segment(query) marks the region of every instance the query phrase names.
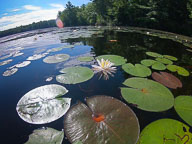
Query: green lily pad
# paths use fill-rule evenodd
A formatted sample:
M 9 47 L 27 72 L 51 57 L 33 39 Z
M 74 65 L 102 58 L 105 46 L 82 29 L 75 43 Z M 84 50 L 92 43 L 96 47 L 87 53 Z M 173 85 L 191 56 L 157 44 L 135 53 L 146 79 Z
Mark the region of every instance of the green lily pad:
M 183 123 L 176 120 L 170 119 L 161 119 L 156 121 L 155 121 L 150 124 L 144 128 L 140 135 L 140 140 L 139 138 L 138 144 L 192 144 L 192 135 L 189 131 L 189 127 Z
M 120 101 L 112 97 L 100 95 L 101 96 L 94 96 L 86 99 L 87 106 L 80 102 L 76 105 L 75 105 L 69 110 L 65 116 L 64 121 L 64 128 L 66 135 L 71 143 L 78 141 L 88 144 L 105 144 L 103 143 L 112 144 L 134 144 L 137 142 L 139 134 L 139 125 L 138 120 L 136 116 L 132 110 L 126 105 Z
M 103 57 L 104 60 L 108 60 L 113 63 L 114 63 L 114 66 L 117 66 L 125 64 L 127 61 L 124 57 L 116 55 L 102 55 L 95 58 L 101 60 Z
M 149 59 L 145 59 L 141 61 L 141 65 L 142 64 L 148 67 L 150 66 L 153 68 L 151 69 L 158 70 L 165 70 L 166 68 L 166 67 L 163 63 L 153 60 Z
M 29 135 L 29 140 L 24 144 L 62 144 L 63 139 L 64 137 L 64 133 L 63 131 L 59 131 L 52 128 L 48 128 L 48 127 L 46 128 L 38 129 L 34 130 L 32 134 Z
M 192 96 L 178 96 L 177 98 L 176 96 L 174 107 L 179 116 L 186 122 L 191 126 L 192 126 Z
M 162 58 L 163 56 L 163 55 L 153 52 L 146 52 L 147 55 L 153 57 L 158 57 Z
M 180 75 L 185 76 L 189 76 L 189 72 L 184 68 L 176 65 L 167 65 L 167 69 L 172 72 L 176 72 Z
M 0 66 L 2 66 L 8 64 L 14 60 L 10 59 L 8 60 L 7 60 L 0 62 Z
M 151 70 L 147 67 L 143 65 L 139 64 L 135 64 L 135 67 L 133 64 L 129 63 L 125 64 L 122 66 L 122 68 L 123 70 L 129 74 L 135 76 L 142 77 L 146 77 L 151 75 Z
M 55 54 L 57 55 L 49 56 L 43 59 L 43 62 L 51 64 L 53 63 L 57 63 L 66 61 L 71 57 L 67 54 Z
M 25 121 L 29 123 L 36 124 L 43 124 L 51 122 L 56 120 L 63 116 L 66 113 L 70 106 L 71 98 L 63 98 L 62 96 L 66 94 L 69 91 L 64 87 L 59 85 L 53 84 L 49 85 L 47 85 L 36 88 L 30 91 L 23 96 L 19 101 L 17 105 L 16 109 L 20 117 Z
M 173 61 L 177 61 L 178 59 L 176 57 L 168 55 L 163 55 L 163 57 Z
M 87 56 L 83 57 L 78 57 L 78 60 L 82 62 L 88 62 L 93 61 L 94 58 L 92 57 Z
M 68 84 L 75 84 L 79 83 L 84 82 L 92 78 L 94 74 L 92 70 L 90 68 L 77 66 L 78 67 L 71 67 L 65 68 L 59 71 L 62 73 L 63 73 L 65 74 L 61 74 L 56 76 L 56 80 L 61 83 Z
M 156 58 L 155 60 L 160 62 L 164 64 L 169 64 L 170 65 L 174 63 L 170 60 L 165 58 L 158 58 L 160 57 Z
M 123 87 L 121 89 L 121 93 L 124 99 L 129 103 L 131 103 L 135 105 L 139 108 L 143 110 L 157 112 L 164 111 L 169 109 L 173 106 L 174 102 L 174 97 L 170 90 L 161 84 L 152 80 L 150 80 L 143 78 L 130 78 L 126 80 L 125 81 L 123 84 L 130 87 L 131 88 Z

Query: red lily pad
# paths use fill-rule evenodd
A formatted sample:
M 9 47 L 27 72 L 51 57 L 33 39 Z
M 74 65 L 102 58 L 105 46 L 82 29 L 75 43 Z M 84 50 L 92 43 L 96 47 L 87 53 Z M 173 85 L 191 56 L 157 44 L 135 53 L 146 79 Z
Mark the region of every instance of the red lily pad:
M 158 73 L 157 72 L 153 72 L 152 74 L 152 78 L 156 81 L 160 83 L 169 88 L 176 89 L 179 87 L 180 88 L 182 87 L 182 83 L 178 78 L 171 74 L 166 72 L 162 72 Z
M 64 120 L 64 129 L 67 137 L 72 144 L 77 141 L 81 141 L 82 143 L 89 144 L 102 144 L 106 143 L 115 144 L 134 144 L 137 142 L 139 135 L 139 125 L 138 120 L 136 116 L 132 110 L 126 105 L 120 101 L 112 97 L 106 96 L 100 95 L 102 96 L 94 96 L 86 99 L 87 106 L 80 102 L 71 108 L 67 113 Z

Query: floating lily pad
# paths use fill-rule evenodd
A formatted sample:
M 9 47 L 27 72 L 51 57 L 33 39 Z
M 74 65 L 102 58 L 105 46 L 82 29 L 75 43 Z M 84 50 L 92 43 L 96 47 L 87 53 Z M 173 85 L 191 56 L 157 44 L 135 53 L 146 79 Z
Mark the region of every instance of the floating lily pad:
M 160 74 L 156 72 L 153 72 L 152 74 L 152 78 L 158 82 L 169 88 L 176 89 L 179 87 L 180 88 L 182 87 L 182 83 L 181 82 L 178 78 L 171 74 L 166 72 L 160 72 Z
M 12 56 L 15 57 L 20 56 L 24 54 L 24 53 L 19 52 L 17 53 L 16 53 Z
M 186 122 L 191 126 L 192 126 L 192 96 L 178 96 L 177 98 L 176 96 L 174 107 L 179 116 Z
M 60 51 L 64 48 L 60 47 L 58 48 L 53 48 L 48 50 L 47 52 L 49 53 L 50 52 L 55 52 Z
M 94 96 L 87 99 L 86 98 L 86 102 L 88 106 L 80 102 L 76 105 L 71 108 L 67 113 L 64 120 L 64 128 L 66 135 L 71 143 L 78 141 L 88 144 L 102 144 L 106 143 L 115 144 L 134 144 L 137 142 L 139 134 L 139 125 L 138 120 L 136 116 L 132 110 L 126 105 L 120 101 L 114 98 L 107 96 Z
M 78 57 L 78 60 L 82 62 L 88 62 L 93 61 L 94 58 L 92 57 L 87 56 L 83 57 Z
M 47 57 L 42 60 L 46 63 L 51 63 L 49 64 L 53 63 L 57 63 L 66 61 L 71 57 L 67 54 L 55 54 L 57 55 L 49 56 Z
M 14 65 L 18 68 L 25 67 L 29 65 L 31 62 L 32 61 L 25 61 L 21 63 Z
M 74 142 L 73 144 L 84 144 L 80 141 L 76 141 L 78 142 Z
M 56 75 L 56 80 L 61 83 L 68 84 L 75 84 L 79 83 L 84 82 L 92 78 L 94 74 L 92 70 L 90 68 L 77 66 L 78 67 L 71 67 L 65 68 L 59 71 L 62 73 L 63 73 L 65 74 L 61 74 L 57 76 Z
M 178 59 L 176 57 L 168 55 L 163 55 L 163 57 L 173 61 L 177 61 Z
M 8 64 L 14 60 L 10 59 L 8 60 L 7 60 L 0 62 L 0 66 Z
M 103 57 L 104 60 L 108 60 L 113 63 L 114 63 L 114 66 L 117 66 L 125 64 L 127 61 L 124 57 L 116 55 L 102 55 L 95 58 L 101 60 Z
M 180 122 L 176 120 L 170 119 L 161 119 L 154 122 L 153 122 L 144 128 L 140 135 L 140 138 L 138 144 L 191 144 L 192 142 L 192 135 L 189 131 L 189 127 L 183 123 Z
M 170 60 L 165 58 L 158 58 L 160 57 L 156 58 L 156 61 L 158 61 L 164 64 L 169 64 L 170 65 L 174 63 Z
M 180 75 L 185 76 L 189 76 L 189 72 L 184 68 L 176 65 L 167 65 L 167 69 L 172 72 L 176 72 Z
M 3 74 L 3 76 L 10 76 L 16 73 L 18 70 L 17 68 L 14 68 L 10 70 L 6 70 Z
M 152 69 L 157 70 L 165 70 L 166 68 L 166 66 L 160 62 L 154 60 L 148 59 L 144 59 L 146 60 L 142 60 L 141 63 L 142 64 L 149 67 L 150 66 L 152 66 Z
M 64 137 L 64 133 L 63 131 L 59 131 L 52 128 L 41 128 L 43 129 L 38 129 L 34 130 L 32 134 L 29 135 L 29 140 L 24 144 L 62 144 L 62 142 Z
M 147 55 L 153 57 L 158 57 L 162 58 L 163 56 L 163 55 L 153 52 L 146 52 Z
M 53 84 L 49 85 L 47 85 L 36 88 L 30 91 L 23 96 L 19 101 L 17 105 L 16 109 L 20 117 L 25 121 L 29 123 L 36 124 L 43 124 L 51 122 L 56 120 L 63 116 L 66 113 L 70 106 L 71 98 L 63 98 L 62 96 L 66 94 L 69 91 L 64 87 L 59 85 Z
M 142 77 L 146 77 L 151 75 L 151 70 L 147 67 L 143 65 L 139 64 L 135 64 L 135 67 L 133 64 L 129 63 L 125 64 L 122 66 L 122 68 L 123 70 L 129 74 L 135 76 Z
M 74 48 L 74 45 L 65 45 L 63 46 L 61 47 L 63 48 Z
M 36 54 L 32 56 L 30 56 L 26 59 L 29 60 L 37 60 L 42 58 L 46 56 L 47 54 L 48 53 L 44 53 L 42 54 Z
M 143 78 L 128 78 L 123 84 L 130 87 L 131 88 L 123 87 L 121 89 L 121 93 L 124 99 L 129 103 L 131 103 L 135 105 L 139 108 L 143 110 L 157 112 L 164 111 L 169 109 L 173 106 L 174 102 L 174 97 L 169 89 L 164 86 L 161 84 L 152 80 L 150 80 Z
M 12 56 L 12 54 L 7 54 L 9 55 L 6 55 L 2 57 L 0 57 L 0 61 L 1 60 L 8 58 Z

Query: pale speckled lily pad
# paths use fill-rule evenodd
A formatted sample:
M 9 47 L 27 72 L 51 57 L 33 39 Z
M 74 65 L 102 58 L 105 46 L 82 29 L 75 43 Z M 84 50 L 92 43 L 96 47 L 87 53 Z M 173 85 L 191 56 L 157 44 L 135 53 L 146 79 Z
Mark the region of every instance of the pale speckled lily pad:
M 94 74 L 92 70 L 90 68 L 77 66 L 75 67 L 71 67 L 65 68 L 59 71 L 62 73 L 63 73 L 65 74 L 61 74 L 57 76 L 56 75 L 56 80 L 61 83 L 68 84 L 75 84 L 79 83 L 84 82 L 92 78 Z
M 12 56 L 12 54 L 7 54 L 7 55 L 0 57 L 0 61 L 1 60 L 8 58 Z
M 10 76 L 16 73 L 18 70 L 17 68 L 14 68 L 10 70 L 6 70 L 3 74 L 3 76 Z
M 49 56 L 43 59 L 43 62 L 52 64 L 53 63 L 57 63 L 66 61 L 71 57 L 67 54 L 55 54 L 57 55 Z
M 29 135 L 29 139 L 28 140 L 25 144 L 62 144 L 62 142 L 64 137 L 64 133 L 63 131 L 59 131 L 52 128 L 50 128 L 46 127 L 48 128 L 43 128 L 34 130 L 32 134 Z
M 117 66 L 125 64 L 127 61 L 124 57 L 116 55 L 102 55 L 95 58 L 101 60 L 103 57 L 104 60 L 108 60 L 113 63 L 114 63 L 114 66 Z
M 158 58 L 160 57 L 156 58 L 155 60 L 160 62 L 164 64 L 169 64 L 170 65 L 174 63 L 170 60 L 165 58 Z
M 46 56 L 48 53 L 45 53 L 41 54 L 36 54 L 32 56 L 30 56 L 26 59 L 29 60 L 37 60 L 42 58 Z
M 132 110 L 126 105 L 120 101 L 112 97 L 101 95 L 97 96 L 94 96 L 86 99 L 86 105 L 80 102 L 72 107 L 65 116 L 64 121 L 64 129 L 67 137 L 71 143 L 78 141 L 80 141 L 85 144 L 134 144 L 137 142 L 139 134 L 139 125 L 138 120 L 136 116 Z
M 186 122 L 191 126 L 192 126 L 192 96 L 179 96 L 175 98 L 175 100 L 174 107 L 179 116 Z
M 21 98 L 17 104 L 17 105 L 16 109 L 20 117 L 25 121 L 29 123 L 36 124 L 43 124 L 51 122 L 56 120 L 63 116 L 68 110 L 70 106 L 71 100 L 71 98 L 65 98 L 61 97 L 64 95 L 69 91 L 64 87 L 59 85 L 53 84 L 49 84 L 51 85 L 47 85 L 36 88 L 32 90 L 27 93 Z
M 25 61 L 21 63 L 15 65 L 15 67 L 19 68 L 28 66 L 31 62 L 32 61 Z
M 136 64 L 134 65 L 130 63 L 126 63 L 128 64 L 124 64 L 122 67 L 123 70 L 129 74 L 135 76 L 142 77 L 146 77 L 151 75 L 151 70 L 147 67 L 143 65 L 139 64 Z
M 85 56 L 83 57 L 78 57 L 78 60 L 82 62 L 88 62 L 93 61 L 94 58 L 93 57 Z
M 158 57 L 162 58 L 164 56 L 155 52 L 146 52 L 147 55 L 153 57 Z
M 126 80 L 125 81 L 123 84 L 129 87 L 122 87 L 121 89 L 121 93 L 124 99 L 129 103 L 131 103 L 135 105 L 139 108 L 143 110 L 149 111 L 156 112 L 164 111 L 169 109 L 173 106 L 174 102 L 174 97 L 170 90 L 161 84 L 152 80 L 147 79 L 143 78 L 139 78 L 135 77 L 137 78 L 130 78 Z
M 165 70 L 166 68 L 166 66 L 160 62 L 153 60 L 149 59 L 145 59 L 141 61 L 141 65 L 142 64 L 149 67 L 150 66 L 153 68 L 151 69 L 158 70 Z
M 10 59 L 8 60 L 7 60 L 0 62 L 0 66 L 2 66 L 8 64 L 14 60 Z
M 20 56 L 24 54 L 25 53 L 20 52 L 16 52 L 13 56 L 14 57 Z
M 155 121 L 146 126 L 142 131 L 140 135 L 140 138 L 137 144 L 191 144 L 192 142 L 192 133 L 189 132 L 189 127 L 183 123 L 176 120 L 170 119 L 161 119 L 156 121 Z
M 180 66 L 174 65 L 167 65 L 167 69 L 172 72 L 176 72 L 180 75 L 185 76 L 189 76 L 189 72 L 184 68 Z

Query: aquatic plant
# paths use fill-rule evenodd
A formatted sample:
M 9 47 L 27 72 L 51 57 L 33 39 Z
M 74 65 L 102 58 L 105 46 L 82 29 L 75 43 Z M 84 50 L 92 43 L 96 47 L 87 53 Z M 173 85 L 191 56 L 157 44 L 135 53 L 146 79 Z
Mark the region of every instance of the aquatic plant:
M 88 62 L 93 61 L 94 58 L 89 56 L 85 56 L 81 57 L 78 57 L 78 60 L 82 62 Z
M 109 76 L 115 76 L 113 75 L 116 71 L 116 67 L 112 66 L 115 64 L 111 62 L 108 60 L 104 60 L 102 57 L 101 61 L 97 59 L 97 61 L 98 65 L 92 65 L 92 69 L 93 69 L 95 73 L 100 73 L 100 78 L 103 76 L 105 80 L 109 79 Z
M 47 128 L 42 127 L 44 128 L 34 130 L 32 134 L 29 135 L 29 139 L 28 140 L 25 144 L 62 144 L 62 143 L 64 136 L 64 131 L 59 131 L 52 128 L 46 127 Z
M 176 72 L 180 75 L 185 76 L 189 76 L 190 73 L 184 68 L 180 66 L 174 65 L 167 65 L 167 69 L 172 72 Z
M 77 141 L 81 141 L 82 143 L 91 144 L 102 144 L 106 143 L 115 144 L 134 144 L 137 142 L 139 135 L 139 123 L 137 118 L 134 112 L 126 105 L 122 102 L 112 97 L 102 95 L 94 96 L 86 99 L 87 106 L 81 102 L 71 107 L 64 117 L 64 130 L 67 137 L 72 144 Z
M 166 67 L 163 63 L 150 59 L 145 59 L 141 61 L 141 65 L 142 64 L 148 67 L 151 66 L 152 69 L 157 70 L 165 70 L 166 68 Z
M 55 54 L 57 55 L 47 56 L 47 57 L 43 59 L 43 62 L 50 64 L 63 62 L 68 60 L 70 57 L 68 54 Z

